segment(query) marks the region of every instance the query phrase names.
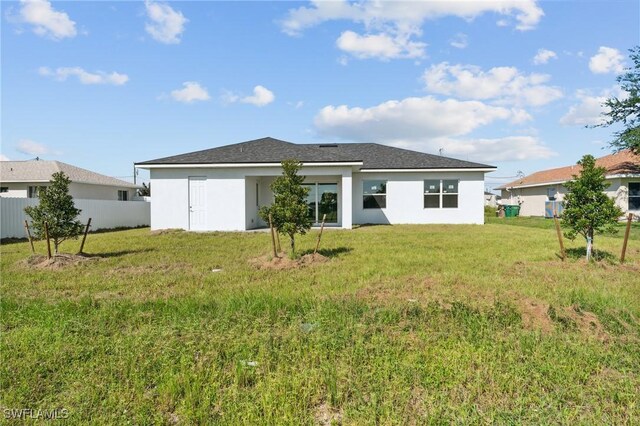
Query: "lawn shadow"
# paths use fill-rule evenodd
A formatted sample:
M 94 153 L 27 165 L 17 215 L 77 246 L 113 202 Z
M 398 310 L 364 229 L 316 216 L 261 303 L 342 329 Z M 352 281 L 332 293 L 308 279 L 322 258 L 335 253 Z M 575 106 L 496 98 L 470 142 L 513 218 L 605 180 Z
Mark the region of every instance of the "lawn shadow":
M 363 224 L 359 224 L 353 225 L 353 229 L 363 228 L 370 227 L 380 227 L 393 226 L 389 223 L 365 223 Z
M 352 248 L 346 247 L 337 247 L 335 248 L 323 249 L 319 249 L 317 253 L 325 257 L 332 258 L 337 257 L 342 254 L 352 251 Z M 313 249 L 302 251 L 301 256 L 309 254 L 313 254 Z
M 153 252 L 156 250 L 153 248 L 144 248 L 146 249 L 127 250 L 115 251 L 111 252 L 93 253 L 87 253 L 85 252 L 81 254 L 85 257 L 106 258 L 119 257 L 134 254 Z
M 606 261 L 610 263 L 613 263 L 617 261 L 617 256 L 610 252 L 602 250 L 594 249 L 592 251 L 592 256 L 593 260 L 600 261 Z M 586 247 L 582 247 L 580 248 L 572 248 L 566 249 L 566 253 L 568 258 L 577 259 L 586 259 Z

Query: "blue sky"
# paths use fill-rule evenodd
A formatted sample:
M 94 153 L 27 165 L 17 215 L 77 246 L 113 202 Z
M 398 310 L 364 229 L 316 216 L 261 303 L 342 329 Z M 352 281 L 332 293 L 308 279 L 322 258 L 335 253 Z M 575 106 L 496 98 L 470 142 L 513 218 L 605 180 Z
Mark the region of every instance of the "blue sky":
M 38 157 L 63 161 L 113 176 L 132 176 L 132 163 L 267 136 L 298 142 L 377 142 L 460 158 L 498 165 L 498 171 L 486 177 L 489 188 L 505 182 L 504 177 L 572 163 L 586 153 L 603 156 L 614 129 L 587 129 L 584 125 L 598 123 L 603 98 L 618 95 L 614 78 L 629 63 L 627 50 L 640 42 L 640 7 L 637 1 L 566 1 L 382 2 L 378 1 L 262 2 L 53 2 L 34 0 L 2 3 L 2 71 L 1 150 L 3 158 L 18 160 Z

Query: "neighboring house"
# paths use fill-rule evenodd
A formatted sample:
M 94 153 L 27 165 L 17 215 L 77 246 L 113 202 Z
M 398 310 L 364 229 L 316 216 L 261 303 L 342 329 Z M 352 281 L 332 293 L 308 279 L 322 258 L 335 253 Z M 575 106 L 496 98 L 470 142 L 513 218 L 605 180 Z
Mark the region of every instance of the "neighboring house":
M 370 143 L 338 144 L 295 144 L 271 138 L 265 138 L 226 146 L 138 163 L 136 167 L 150 170 L 153 193 L 151 204 L 151 229 L 178 228 L 190 230 L 217 230 L 234 231 L 251 229 L 266 226 L 258 214 L 259 207 L 271 204 L 274 198 L 269 185 L 282 173 L 281 160 L 296 159 L 304 163 L 300 174 L 306 176 L 306 184 L 310 188 L 308 199 L 310 216 L 317 225 L 326 213 L 329 225 L 350 229 L 353 224 L 386 224 L 461 223 L 480 224 L 484 223 L 484 175 L 496 167 Z
M 581 169 L 579 165 L 568 166 L 540 171 L 497 188 L 502 191 L 502 204 L 521 204 L 520 215 L 525 216 L 545 216 L 545 203 L 549 201 L 562 201 L 567 190 L 563 183 L 572 180 L 573 175 L 578 175 Z M 624 212 L 640 213 L 640 156 L 635 155 L 626 149 L 618 153 L 605 156 L 596 160 L 596 165 L 606 169 L 606 176 L 609 186 L 605 191 Z
M 137 189 L 141 187 L 128 182 L 96 173 L 58 161 L 49 161 L 36 159 L 25 161 L 0 161 L 0 196 L 15 198 L 37 198 L 39 188 L 48 185 L 54 173 L 63 171 L 71 180 L 69 191 L 74 198 L 83 199 L 115 200 L 126 201 L 133 199 L 136 195 Z
M 497 207 L 498 203 L 498 202 L 501 198 L 501 196 L 487 191 L 484 192 L 485 206 L 493 207 Z

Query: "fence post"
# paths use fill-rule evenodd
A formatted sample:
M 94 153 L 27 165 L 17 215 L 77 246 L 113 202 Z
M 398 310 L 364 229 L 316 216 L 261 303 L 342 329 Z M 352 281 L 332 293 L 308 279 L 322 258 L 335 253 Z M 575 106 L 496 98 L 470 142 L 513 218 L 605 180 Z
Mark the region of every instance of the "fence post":
M 627 217 L 627 223 L 624 237 L 623 246 L 621 254 L 620 263 L 624 263 L 626 252 L 627 246 L 633 215 L 632 213 L 629 213 Z
M 24 225 L 28 238 L 31 248 L 31 251 L 33 255 L 35 252 L 34 246 L 31 234 L 29 228 L 27 220 L 25 220 L 24 223 Z
M 564 246 L 563 241 L 562 235 L 559 222 L 557 216 L 555 208 L 554 209 L 553 214 L 557 236 L 559 241 L 561 252 L 561 257 L 563 262 L 564 262 L 566 258 L 566 254 Z
M 89 230 L 92 219 L 93 218 L 89 218 L 86 226 L 81 244 L 78 254 L 82 254 L 87 235 Z
M 50 240 L 48 226 L 48 224 L 45 220 L 44 225 L 45 233 L 47 248 L 47 253 L 48 259 L 51 259 L 52 255 L 51 254 Z

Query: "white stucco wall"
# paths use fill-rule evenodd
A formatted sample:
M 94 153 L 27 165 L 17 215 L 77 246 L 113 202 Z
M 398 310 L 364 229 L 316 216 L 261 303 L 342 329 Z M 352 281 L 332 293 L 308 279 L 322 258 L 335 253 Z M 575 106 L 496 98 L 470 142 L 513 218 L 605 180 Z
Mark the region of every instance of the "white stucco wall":
M 246 230 L 245 199 L 245 183 L 244 174 L 236 170 L 200 169 L 152 169 L 150 173 L 152 188 L 151 215 L 151 229 L 179 228 L 189 230 L 189 177 L 206 177 L 206 214 L 207 220 L 206 229 L 228 231 Z
M 135 190 L 130 188 L 101 185 L 97 185 L 71 182 L 69 186 L 69 192 L 74 198 L 81 199 L 116 200 L 118 200 L 118 190 L 127 190 L 130 201 L 135 194 Z M 0 193 L 0 196 L 14 198 L 28 198 L 28 186 L 48 186 L 48 183 L 40 182 L 26 183 L 1 183 L 0 186 L 9 188 L 8 192 Z
M 336 183 L 338 195 L 338 226 L 349 229 L 354 224 L 377 223 L 383 224 L 458 223 L 482 224 L 484 220 L 484 172 L 456 172 L 428 173 L 420 172 L 370 173 L 352 172 L 351 167 L 304 167 L 299 173 L 307 177 L 306 182 Z M 152 185 L 151 229 L 178 228 L 189 230 L 189 198 L 188 177 L 206 177 L 207 199 L 207 230 L 235 231 L 255 228 L 267 225 L 257 216 L 256 195 L 256 182 L 258 186 L 258 206 L 269 205 L 274 199 L 269 187 L 275 177 L 281 174 L 280 167 L 257 167 L 253 168 L 233 168 L 151 169 L 150 177 Z M 458 208 L 424 209 L 424 179 L 459 179 Z M 375 210 L 362 208 L 364 179 L 387 179 L 387 208 Z
M 374 223 L 379 224 L 424 224 L 431 223 L 454 224 L 484 224 L 484 174 L 480 172 L 425 172 L 363 173 L 359 172 L 353 174 L 353 223 L 358 224 Z M 459 180 L 458 208 L 424 209 L 424 183 L 425 179 L 455 179 Z M 363 180 L 387 180 L 386 209 L 363 209 Z

